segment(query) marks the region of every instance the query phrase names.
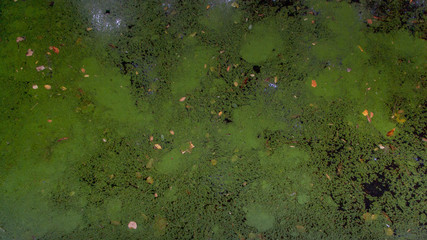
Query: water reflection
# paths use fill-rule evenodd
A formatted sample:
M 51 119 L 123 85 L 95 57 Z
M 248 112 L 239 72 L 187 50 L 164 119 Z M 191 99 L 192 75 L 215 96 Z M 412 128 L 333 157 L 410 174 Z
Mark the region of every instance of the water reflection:
M 106 12 L 102 9 L 97 8 L 97 6 L 96 6 L 91 9 L 92 18 L 91 22 L 94 27 L 97 31 L 110 31 L 116 28 L 120 28 L 122 21 L 122 19 L 118 16 L 111 16 L 111 15 L 108 10 Z
M 81 6 L 82 6 L 81 11 L 82 16 L 88 18 L 89 21 L 93 30 L 100 32 L 109 32 L 123 28 L 125 26 L 125 22 L 121 13 L 122 5 L 122 1 L 108 0 L 92 0 L 88 1 L 82 1 Z

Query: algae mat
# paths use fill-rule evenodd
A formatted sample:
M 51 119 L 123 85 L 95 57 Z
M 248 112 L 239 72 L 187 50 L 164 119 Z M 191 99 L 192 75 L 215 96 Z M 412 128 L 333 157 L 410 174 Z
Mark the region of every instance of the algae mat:
M 19 0 L 0 2 L 0 58 L 1 102 L 0 149 L 0 239 L 422 239 L 427 237 L 426 176 L 426 62 L 425 1 L 159 1 L 66 0 L 56 1 Z

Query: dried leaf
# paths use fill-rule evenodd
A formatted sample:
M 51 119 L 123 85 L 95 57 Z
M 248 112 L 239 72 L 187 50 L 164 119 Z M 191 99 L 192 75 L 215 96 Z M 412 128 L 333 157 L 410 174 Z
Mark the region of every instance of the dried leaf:
M 386 133 L 388 134 L 385 134 L 389 137 L 394 135 L 395 129 L 394 127 L 393 129 Z
M 18 43 L 25 40 L 25 38 L 23 37 L 17 37 L 16 42 Z
M 26 55 L 27 56 L 32 56 L 33 54 L 33 50 L 32 49 L 28 49 Z
M 314 80 L 311 81 L 311 86 L 315 88 L 316 86 L 317 88 L 317 82 Z
M 36 68 L 37 71 L 41 71 L 45 69 L 46 68 L 42 65 L 37 67 Z
M 49 49 L 52 50 L 57 54 L 59 54 L 59 49 L 57 47 L 51 46 L 50 45 Z
M 365 116 L 368 116 L 369 113 L 367 109 L 366 109 L 361 113 Z
M 148 178 L 147 176 L 146 182 L 149 184 L 153 184 L 154 183 L 154 179 L 150 176 Z

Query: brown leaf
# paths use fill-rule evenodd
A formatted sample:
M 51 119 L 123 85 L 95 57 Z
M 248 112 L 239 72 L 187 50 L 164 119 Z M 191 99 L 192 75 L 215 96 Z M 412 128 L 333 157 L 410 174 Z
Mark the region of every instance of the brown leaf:
M 395 129 L 394 127 L 393 129 L 386 133 L 388 134 L 385 134 L 389 137 L 394 135 Z

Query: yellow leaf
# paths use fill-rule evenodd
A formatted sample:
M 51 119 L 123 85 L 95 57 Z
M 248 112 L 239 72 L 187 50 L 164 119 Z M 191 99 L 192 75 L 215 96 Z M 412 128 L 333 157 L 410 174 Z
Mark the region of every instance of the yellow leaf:
M 385 234 L 388 236 L 393 236 L 394 234 L 393 230 L 390 228 L 386 228 L 385 230 Z
M 367 109 L 366 109 L 361 113 L 365 116 L 367 116 L 369 113 Z
M 150 176 L 148 177 L 147 177 L 146 181 L 148 184 L 152 184 L 154 181 L 152 177 Z

